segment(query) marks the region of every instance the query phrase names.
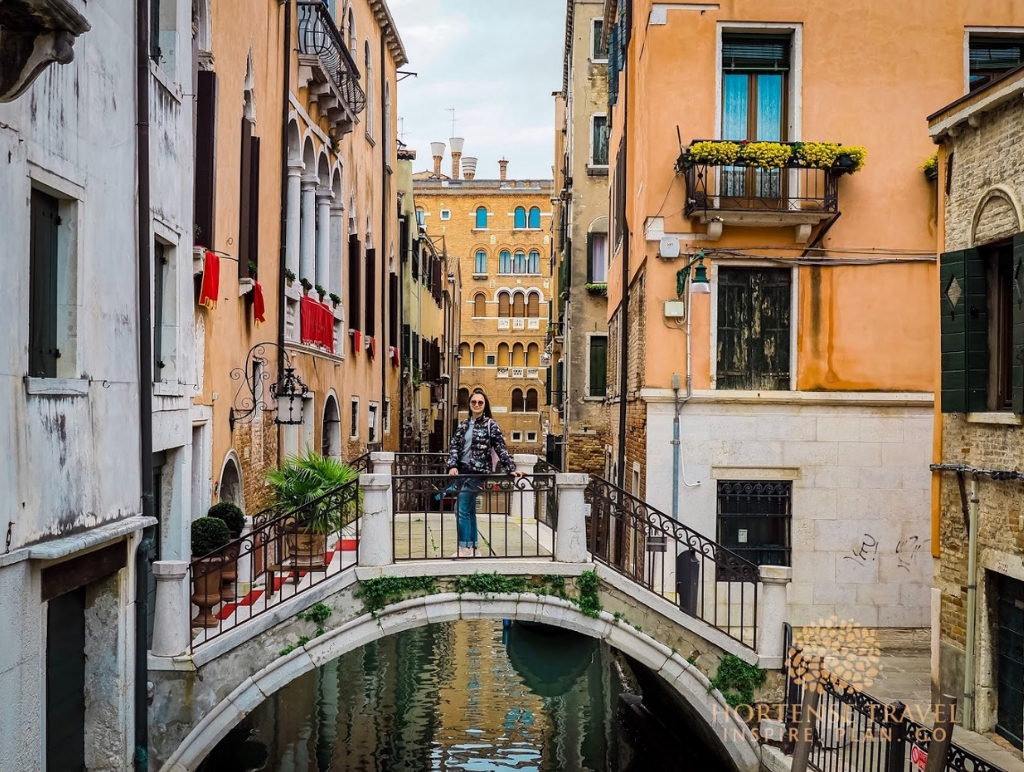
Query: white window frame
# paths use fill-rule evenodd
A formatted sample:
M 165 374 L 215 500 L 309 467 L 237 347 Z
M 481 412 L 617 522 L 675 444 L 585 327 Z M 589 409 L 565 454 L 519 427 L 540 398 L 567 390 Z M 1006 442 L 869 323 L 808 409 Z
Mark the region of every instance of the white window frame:
M 526 442 L 537 442 L 537 431 L 527 431 L 526 434 Z
M 496 360 L 497 354 L 485 354 L 485 360 L 486 366 L 496 366 Z
M 598 41 L 595 32 L 595 27 L 597 23 L 602 23 L 602 36 L 604 19 L 600 17 L 591 18 L 590 31 L 590 44 L 589 57 L 591 62 L 597 64 L 607 64 L 608 60 L 607 55 L 603 58 L 597 57 L 595 53 Z
M 963 94 L 970 94 L 970 41 L 971 35 L 1014 38 L 1015 37 L 1024 37 L 1024 27 L 999 27 L 969 26 L 964 29 L 963 57 Z
M 451 219 L 451 209 L 440 209 L 440 218 L 443 222 Z
M 359 418 L 360 402 L 359 397 L 351 397 L 350 402 L 351 413 L 350 414 L 350 430 L 349 439 L 359 439 L 360 433 L 360 422 Z M 355 430 L 354 434 L 352 431 L 353 427 Z
M 511 442 L 522 442 L 522 431 L 511 431 Z
M 378 442 L 380 417 L 379 402 L 370 401 L 368 404 L 368 443 L 374 443 Z
M 391 408 L 391 397 L 386 397 L 384 401 L 384 406 L 382 422 L 383 422 L 383 433 L 386 435 L 391 433 L 391 422 L 390 418 Z
M 609 163 L 599 164 L 594 162 L 594 153 L 595 149 L 594 136 L 594 126 L 596 118 L 604 118 L 606 127 L 608 127 L 608 117 L 607 113 L 601 112 L 591 114 L 589 124 L 590 128 L 589 135 L 589 148 L 587 166 L 593 169 L 609 169 Z M 611 156 L 610 135 L 609 129 L 609 145 L 608 149 L 609 161 Z

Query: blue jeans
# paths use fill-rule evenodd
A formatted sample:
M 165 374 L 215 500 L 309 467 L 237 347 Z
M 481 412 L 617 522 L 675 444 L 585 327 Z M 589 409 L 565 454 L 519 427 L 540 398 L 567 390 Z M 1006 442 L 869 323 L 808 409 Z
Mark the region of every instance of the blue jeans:
M 477 495 L 481 487 L 482 479 L 474 477 L 463 476 L 460 482 L 460 488 L 457 501 L 457 530 L 458 546 L 473 548 L 477 547 L 478 533 L 477 528 L 476 505 Z

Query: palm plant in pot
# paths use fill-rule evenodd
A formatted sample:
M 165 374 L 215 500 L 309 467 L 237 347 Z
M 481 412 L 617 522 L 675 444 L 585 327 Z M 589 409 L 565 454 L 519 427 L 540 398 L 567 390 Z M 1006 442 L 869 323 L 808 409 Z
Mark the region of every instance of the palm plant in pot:
M 284 528 L 289 565 L 311 569 L 324 569 L 328 536 L 338 532 L 354 518 L 357 512 L 360 492 L 355 484 L 359 474 L 358 470 L 337 460 L 309 451 L 303 455 L 289 457 L 283 467 L 267 472 L 267 481 L 272 490 L 275 505 L 282 514 L 288 513 L 289 517 Z
M 230 533 L 224 521 L 213 517 L 206 516 L 193 520 L 191 528 L 191 547 L 194 560 L 192 570 L 193 592 L 191 599 L 200 611 L 192 621 L 193 627 L 215 627 L 220 623 L 212 613 L 212 608 L 221 602 L 222 588 L 222 566 L 224 558 L 218 551 L 230 541 Z
M 241 509 L 235 503 L 224 501 L 213 505 L 208 511 L 207 515 L 225 522 L 230 534 L 230 540 L 222 552 L 224 559 L 221 567 L 222 579 L 222 597 L 224 601 L 234 600 L 234 585 L 237 579 L 237 565 L 241 543 L 239 539 L 245 524 L 245 518 Z

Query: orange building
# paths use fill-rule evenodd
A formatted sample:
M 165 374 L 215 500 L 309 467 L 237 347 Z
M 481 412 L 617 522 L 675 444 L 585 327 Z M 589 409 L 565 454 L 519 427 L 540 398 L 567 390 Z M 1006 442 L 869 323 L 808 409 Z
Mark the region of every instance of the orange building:
M 789 595 L 792 622 L 802 626 L 834 614 L 873 627 L 926 627 L 929 621 L 932 412 L 938 332 L 936 328 L 935 190 L 920 168 L 933 151 L 922 117 L 965 91 L 977 42 L 1024 25 L 1024 6 L 1003 2 L 935 1 L 924 14 L 918 6 L 852 1 L 839 16 L 829 4 L 797 0 L 763 3 L 741 0 L 696 4 L 607 1 L 603 26 L 609 37 L 610 195 L 609 386 L 615 474 L 621 485 L 757 563 L 792 565 Z
M 484 388 L 511 452 L 544 455 L 545 437 L 553 430 L 547 412 L 548 365 L 542 363 L 551 304 L 556 288 L 551 272 L 550 201 L 553 181 L 507 179 L 507 161 L 501 161 L 499 179 L 476 179 L 476 158 L 461 158 L 462 139 L 452 139 L 452 176 L 441 174 L 445 143 L 433 143 L 434 170 L 413 175 L 417 216 L 430 239 L 443 241 L 448 257 L 459 261 L 462 286 L 459 410 L 468 411 L 469 392 L 476 386 Z

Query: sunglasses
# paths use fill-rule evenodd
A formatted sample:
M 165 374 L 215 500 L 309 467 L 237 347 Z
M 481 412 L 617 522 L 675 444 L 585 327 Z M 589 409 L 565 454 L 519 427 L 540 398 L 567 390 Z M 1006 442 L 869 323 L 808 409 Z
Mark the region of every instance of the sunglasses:
M 482 400 L 471 400 L 470 403 L 472 405 L 483 405 L 486 403 Z

